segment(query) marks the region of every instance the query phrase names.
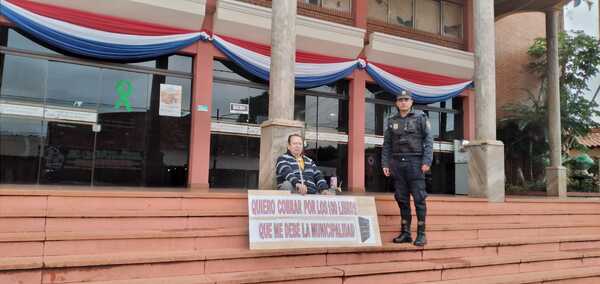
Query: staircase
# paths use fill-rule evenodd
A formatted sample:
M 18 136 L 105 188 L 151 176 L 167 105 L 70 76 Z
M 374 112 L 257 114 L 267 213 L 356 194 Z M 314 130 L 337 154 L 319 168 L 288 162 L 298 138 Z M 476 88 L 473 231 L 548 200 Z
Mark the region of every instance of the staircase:
M 474 198 L 431 196 L 428 200 L 428 245 L 421 249 L 408 244 L 396 245 L 389 241 L 399 232 L 399 211 L 391 195 L 376 196 L 383 243 L 381 248 L 351 248 L 257 251 L 248 250 L 247 195 L 239 193 L 200 193 L 109 191 L 39 189 L 3 186 L 0 190 L 0 283 L 53 283 L 133 284 L 268 283 L 529 283 L 600 283 L 600 199 L 509 198 L 505 203 L 497 204 Z

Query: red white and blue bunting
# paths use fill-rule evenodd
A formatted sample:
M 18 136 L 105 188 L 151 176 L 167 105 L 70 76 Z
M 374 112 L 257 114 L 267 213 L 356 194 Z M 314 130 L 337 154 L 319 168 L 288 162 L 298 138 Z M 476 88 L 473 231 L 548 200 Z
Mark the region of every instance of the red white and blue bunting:
M 296 53 L 295 76 L 295 85 L 299 88 L 310 88 L 325 85 L 339 80 L 351 75 L 356 68 L 363 68 L 365 64 L 364 60 L 360 59 L 351 60 L 347 59 L 298 52 Z M 270 47 L 265 45 L 260 45 L 240 40 L 213 35 L 212 40 L 214 45 L 229 58 L 246 71 L 256 76 L 265 80 L 269 80 L 270 58 Z
M 393 94 L 398 94 L 405 90 L 411 92 L 414 100 L 418 103 L 428 104 L 447 100 L 459 95 L 467 88 L 472 87 L 473 82 L 470 80 L 464 80 L 412 70 L 388 66 L 369 62 L 366 67 L 368 74 L 383 88 L 387 91 Z
M 133 62 L 146 60 L 173 53 L 207 36 L 205 33 L 174 29 L 166 27 L 86 12 L 24 0 L 0 0 L 1 14 L 18 27 L 37 39 L 58 49 L 70 53 L 81 56 L 105 60 Z
M 270 47 L 238 39 L 215 35 L 210 36 L 204 32 L 180 29 L 87 12 L 26 0 L 0 0 L 0 14 L 33 37 L 61 51 L 80 56 L 102 60 L 126 62 L 134 62 L 154 59 L 163 55 L 171 54 L 200 40 L 209 41 L 232 61 L 246 71 L 265 80 L 269 80 L 270 58 Z M 297 88 L 310 88 L 325 85 L 350 76 L 356 68 L 365 69 L 380 86 L 390 93 L 397 94 L 405 90 L 412 92 L 416 103 L 432 103 L 447 100 L 460 94 L 467 88 L 472 87 L 472 81 L 454 78 L 367 62 L 362 59 L 348 59 L 300 52 L 296 52 L 295 83 Z

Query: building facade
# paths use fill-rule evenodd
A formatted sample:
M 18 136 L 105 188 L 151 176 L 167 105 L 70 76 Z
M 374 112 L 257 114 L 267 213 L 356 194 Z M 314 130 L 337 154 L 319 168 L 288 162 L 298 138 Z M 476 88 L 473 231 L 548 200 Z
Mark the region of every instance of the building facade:
M 81 56 L 61 49 L 25 30 L 5 16 L 0 26 L 0 87 L 1 183 L 13 183 L 61 185 L 220 188 L 255 189 L 258 185 L 260 142 L 260 124 L 268 119 L 269 84 L 211 41 L 200 40 L 172 54 L 131 63 Z M 473 74 L 472 1 L 407 0 L 403 1 L 368 0 L 307 1 L 298 2 L 297 35 L 297 51 L 307 58 L 361 59 L 421 79 L 420 85 L 435 85 L 431 82 L 449 80 L 471 80 Z M 303 122 L 307 155 L 315 159 L 326 177 L 337 176 L 346 191 L 384 192 L 392 190 L 381 171 L 380 158 L 384 126 L 388 117 L 394 114 L 393 94 L 363 68 L 356 68 L 341 78 L 318 87 L 296 88 L 293 119 Z M 140 11 L 133 20 L 171 27 L 206 32 L 255 52 L 270 45 L 270 1 L 263 0 L 176 1 L 164 8 L 151 1 L 124 1 L 119 12 L 108 6 L 97 6 L 71 1 L 36 1 L 10 0 L 15 6 L 36 9 L 38 3 L 121 18 L 132 10 Z M 430 192 L 454 194 L 454 140 L 474 139 L 474 92 L 468 88 L 441 101 L 416 105 L 430 116 L 435 140 Z M 175 116 L 162 115 L 163 86 L 177 86 L 181 95 L 181 108 Z M 166 13 L 171 17 L 153 17 L 158 13 Z

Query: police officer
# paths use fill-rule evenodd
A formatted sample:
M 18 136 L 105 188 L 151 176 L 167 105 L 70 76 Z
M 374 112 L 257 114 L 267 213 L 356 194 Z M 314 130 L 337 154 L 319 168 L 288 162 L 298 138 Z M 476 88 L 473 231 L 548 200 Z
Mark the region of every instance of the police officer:
M 425 233 L 426 209 L 426 194 L 425 173 L 429 171 L 432 162 L 433 150 L 433 140 L 430 129 L 430 124 L 426 115 L 421 111 L 412 109 L 413 101 L 411 95 L 408 91 L 402 91 L 396 98 L 395 104 L 399 113 L 390 118 L 384 134 L 384 140 L 382 156 L 383 175 L 392 177 L 395 191 L 395 198 L 401 211 L 401 231 L 399 236 L 393 239 L 393 243 L 409 243 L 413 241 L 411 235 L 411 219 L 410 196 L 412 193 L 418 221 L 417 234 L 414 245 L 423 246 L 427 243 Z

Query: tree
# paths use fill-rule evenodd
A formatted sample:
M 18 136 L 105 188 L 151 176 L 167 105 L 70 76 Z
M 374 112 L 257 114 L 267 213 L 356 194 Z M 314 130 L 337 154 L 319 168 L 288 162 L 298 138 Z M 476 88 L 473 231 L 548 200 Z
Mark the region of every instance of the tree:
M 560 94 L 561 100 L 561 116 L 562 152 L 564 156 L 569 149 L 580 147 L 576 138 L 587 134 L 591 128 L 600 126 L 593 117 L 600 117 L 600 112 L 594 98 L 588 99 L 583 95 L 588 89 L 588 81 L 597 74 L 600 63 L 600 42 L 594 38 L 581 32 L 575 32 L 571 34 L 559 33 Z M 529 94 L 526 101 L 507 105 L 504 109 L 509 115 L 499 121 L 499 136 L 506 145 L 507 160 L 523 157 L 528 160 L 525 164 L 529 165 L 527 179 L 532 181 L 537 179 L 533 169 L 543 168 L 547 163 L 548 149 L 547 116 L 546 100 L 547 78 L 546 74 L 547 66 L 546 51 L 547 47 L 545 38 L 537 38 L 527 51 L 530 57 L 528 69 L 540 79 L 542 83 L 536 94 L 531 90 L 524 90 Z

